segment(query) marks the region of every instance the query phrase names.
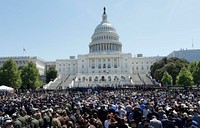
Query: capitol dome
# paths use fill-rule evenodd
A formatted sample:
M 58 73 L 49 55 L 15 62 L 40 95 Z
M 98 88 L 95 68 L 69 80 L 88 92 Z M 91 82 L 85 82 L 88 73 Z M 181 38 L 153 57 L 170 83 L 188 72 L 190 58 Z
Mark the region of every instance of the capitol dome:
M 106 9 L 104 6 L 104 11 L 102 17 L 102 22 L 96 27 L 94 32 L 91 38 L 92 40 L 92 41 L 89 45 L 90 53 L 107 52 L 121 52 L 122 46 L 121 42 L 119 42 L 119 37 L 116 31 L 116 30 L 113 26 L 113 25 L 109 23 L 107 19 Z

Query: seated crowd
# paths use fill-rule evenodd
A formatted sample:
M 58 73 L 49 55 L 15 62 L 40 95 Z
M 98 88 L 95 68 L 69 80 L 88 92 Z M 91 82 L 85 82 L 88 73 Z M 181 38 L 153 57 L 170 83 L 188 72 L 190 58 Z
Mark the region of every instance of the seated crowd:
M 0 94 L 0 127 L 5 128 L 200 128 L 200 93 L 197 91 L 150 91 L 147 90 L 143 91 L 133 91 L 128 89 L 123 91 L 118 90 L 110 91 L 103 90 L 98 92 L 96 91 L 80 91 L 72 92 L 68 91 L 64 92 L 31 92 L 11 94 Z

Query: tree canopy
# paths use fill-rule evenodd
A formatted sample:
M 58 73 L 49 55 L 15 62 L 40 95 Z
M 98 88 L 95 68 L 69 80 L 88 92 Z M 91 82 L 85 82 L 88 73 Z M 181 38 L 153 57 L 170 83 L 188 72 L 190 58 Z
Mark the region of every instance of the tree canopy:
M 188 70 L 191 70 L 192 76 L 193 76 L 194 84 L 199 85 L 200 85 L 200 60 L 199 62 L 195 62 L 191 63 L 189 67 L 192 67 Z
M 169 74 L 166 70 L 161 80 L 164 86 L 165 84 L 167 86 L 168 85 L 172 85 L 173 79 L 172 81 L 172 76 L 170 75 Z
M 190 86 L 194 84 L 192 75 L 190 71 L 185 67 L 183 67 L 180 71 L 177 77 L 176 83 L 178 84 L 176 85 L 180 85 L 185 87 Z
M 55 67 L 50 67 L 48 71 L 47 69 L 46 76 L 46 83 L 48 83 L 52 80 L 54 80 L 57 76 L 57 69 L 56 71 Z
M 36 66 L 36 64 L 31 61 L 29 62 L 28 63 L 28 64 L 23 67 L 21 73 L 22 84 L 22 88 L 30 89 L 31 88 L 33 89 L 38 87 L 41 86 L 41 82 L 39 78 L 39 72 Z
M 5 62 L 0 70 L 0 85 L 4 85 L 9 86 L 15 88 L 19 88 L 21 86 L 22 80 L 21 82 L 20 71 L 19 71 L 16 63 L 13 59 L 9 59 L 9 60 Z
M 159 82 L 161 82 L 161 80 L 166 70 L 170 76 L 171 74 L 173 80 L 173 84 L 177 83 L 176 82 L 176 78 L 182 67 L 187 67 L 189 63 L 189 62 L 183 59 L 177 58 L 171 58 L 167 59 L 166 57 L 161 60 L 153 64 L 150 68 L 152 77 L 158 81 Z

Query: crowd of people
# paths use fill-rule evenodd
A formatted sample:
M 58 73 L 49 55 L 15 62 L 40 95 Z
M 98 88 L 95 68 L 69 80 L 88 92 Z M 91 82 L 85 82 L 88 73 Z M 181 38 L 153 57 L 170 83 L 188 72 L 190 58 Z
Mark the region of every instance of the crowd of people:
M 116 90 L 100 90 L 96 91 L 91 89 L 82 91 L 78 90 L 72 91 L 34 91 L 11 93 L 4 93 L 0 94 L 0 126 L 3 128 L 200 128 L 200 93 L 197 91 L 181 91 L 173 90 L 175 91 L 157 90 L 132 90 L 127 88 L 123 90 L 118 89 Z

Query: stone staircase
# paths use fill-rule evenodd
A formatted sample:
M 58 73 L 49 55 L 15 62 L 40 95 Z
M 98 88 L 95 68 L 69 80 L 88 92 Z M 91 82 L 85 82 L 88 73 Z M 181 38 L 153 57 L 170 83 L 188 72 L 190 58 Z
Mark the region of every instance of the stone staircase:
M 144 84 L 139 75 L 137 74 L 133 75 L 132 76 L 132 80 L 134 83 L 134 85 L 144 85 Z
M 58 88 L 58 86 L 62 85 L 62 84 L 65 80 L 66 79 L 70 76 L 68 75 L 66 76 L 61 76 L 57 77 L 54 81 L 50 81 L 48 84 L 44 85 L 44 87 L 42 88 L 49 90 L 54 90 Z
M 59 89 L 64 89 L 69 88 L 73 86 L 73 83 L 76 78 L 76 75 L 69 75 L 68 77 L 64 79 L 62 83 L 56 88 Z
M 140 76 L 145 85 L 154 85 L 154 84 L 151 78 L 146 74 L 140 74 Z

